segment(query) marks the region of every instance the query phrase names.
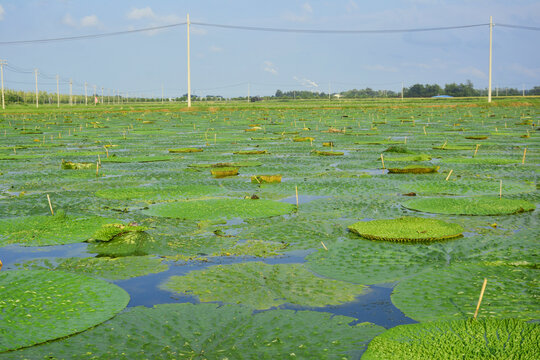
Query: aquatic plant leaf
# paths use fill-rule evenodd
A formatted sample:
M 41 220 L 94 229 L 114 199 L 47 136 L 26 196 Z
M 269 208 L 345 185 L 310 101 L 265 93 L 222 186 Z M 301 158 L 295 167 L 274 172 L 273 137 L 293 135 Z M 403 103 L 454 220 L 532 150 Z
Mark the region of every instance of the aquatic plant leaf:
M 80 216 L 67 215 L 59 210 L 54 216 L 50 215 L 42 216 L 30 216 L 7 219 L 0 220 L 0 245 L 17 244 L 24 246 L 41 246 L 67 244 L 82 242 L 88 239 L 103 225 L 109 223 L 117 223 L 117 220 L 96 216 L 88 216 L 84 217 Z
M 44 269 L 51 270 L 59 270 L 77 273 L 110 280 L 121 280 L 166 271 L 168 266 L 162 263 L 163 259 L 150 256 L 142 256 L 130 257 L 119 257 L 115 258 L 101 257 L 75 258 L 58 258 L 52 261 L 45 259 L 38 259 L 25 262 L 22 267 L 28 270 Z
M 142 232 L 148 230 L 149 228 L 141 226 L 133 225 L 127 225 L 119 223 L 114 224 L 107 224 L 103 225 L 100 229 L 95 232 L 91 239 L 88 240 L 88 242 L 92 242 L 99 241 L 105 242 L 113 240 L 115 237 L 131 232 Z
M 505 215 L 525 212 L 534 210 L 536 205 L 525 200 L 490 197 L 460 198 L 439 198 L 429 198 L 415 199 L 404 203 L 403 206 L 409 209 L 425 212 L 444 214 L 467 215 Z
M 413 165 L 409 165 L 401 168 L 388 168 L 388 172 L 391 173 L 400 173 L 398 174 L 405 173 L 422 174 L 429 173 L 435 173 L 439 171 L 440 166 L 430 166 L 432 167 L 424 166 Z
M 95 328 L 69 338 L 10 353 L 12 359 L 30 358 L 37 356 L 51 359 L 72 358 L 113 359 L 125 358 L 136 359 L 144 358 L 153 359 L 282 359 L 287 358 L 310 359 L 357 359 L 370 339 L 384 331 L 382 327 L 367 323 L 348 325 L 354 318 L 310 311 L 273 310 L 252 314 L 251 310 L 242 306 L 207 304 L 193 304 L 185 303 L 156 305 L 152 308 L 136 307 L 119 315 L 112 320 Z
M 448 223 L 441 220 L 425 218 L 411 217 L 402 217 L 395 219 L 383 220 L 361 221 L 349 226 L 349 230 L 367 239 L 405 242 L 410 241 L 431 241 L 454 238 L 460 236 L 464 230 L 460 225 Z
M 374 338 L 370 343 L 367 350 L 362 357 L 362 360 L 395 360 L 408 359 L 413 360 L 436 359 L 476 359 L 480 360 L 489 359 L 493 360 L 504 359 L 535 359 L 540 358 L 540 349 L 538 345 L 540 338 L 540 325 L 536 323 L 528 323 L 514 319 L 486 319 L 470 320 L 440 321 L 398 326 L 393 328 Z
M 213 195 L 223 193 L 223 189 L 217 186 L 200 184 L 191 184 L 189 185 L 164 186 L 166 187 L 155 186 L 124 187 L 99 190 L 95 193 L 96 196 L 109 199 L 128 200 L 146 200 L 161 201 L 172 200 Z
M 365 288 L 361 285 L 356 285 L 334 280 L 320 278 L 314 275 L 301 265 L 295 264 L 286 264 L 270 265 L 259 262 L 251 262 L 229 265 L 223 265 L 211 266 L 205 270 L 193 271 L 184 276 L 173 276 L 161 286 L 165 290 L 196 295 L 203 302 L 220 301 L 226 303 L 241 304 L 258 309 L 266 309 L 288 303 L 305 306 L 320 306 L 343 303 L 354 300 L 355 296 L 363 292 Z
M 194 220 L 203 220 L 226 219 L 240 218 L 245 219 L 267 217 L 282 215 L 292 212 L 296 207 L 291 204 L 268 200 L 234 199 L 213 199 L 209 200 L 182 201 L 153 205 L 147 210 L 142 211 L 145 215 L 176 218 Z
M 478 180 L 464 179 L 445 181 L 444 179 L 436 180 L 435 179 L 428 181 L 417 181 L 404 183 L 400 185 L 400 189 L 405 192 L 413 191 L 419 194 L 426 195 L 444 194 L 453 195 L 494 195 L 499 193 L 499 181 L 489 180 Z M 505 181 L 504 186 L 504 194 L 509 194 L 528 193 L 535 190 L 534 184 L 524 182 L 510 181 Z
M 257 240 L 249 240 L 242 243 L 237 244 L 233 247 L 221 250 L 220 252 L 212 254 L 214 256 L 242 256 L 265 257 L 270 257 L 282 255 L 288 246 L 288 244 L 281 243 L 269 242 Z
M 8 351 L 58 338 L 82 331 L 109 319 L 126 307 L 130 297 L 124 290 L 117 286 L 104 281 L 77 274 L 58 271 L 36 270 L 17 270 L 15 271 L 1 271 L 0 276 L 0 313 L 2 317 L 0 324 L 0 352 Z
M 151 236 L 145 232 L 141 231 L 134 231 L 132 232 L 125 232 L 118 235 L 109 241 L 94 241 L 89 244 L 87 250 L 90 253 L 95 253 L 99 256 L 108 256 L 112 257 L 127 256 L 141 256 L 153 254 L 155 249 L 160 247 L 158 242 Z
M 485 265 L 469 263 L 456 263 L 448 267 L 430 271 L 426 271 L 414 277 L 402 281 L 394 289 L 391 302 L 409 317 L 419 321 L 432 321 L 446 319 L 450 320 L 471 318 L 474 314 L 483 280 L 487 277 L 488 281 L 478 316 L 480 318 L 517 318 L 525 320 L 538 319 L 540 315 L 538 304 L 540 297 L 538 270 L 531 269 L 526 267 Z

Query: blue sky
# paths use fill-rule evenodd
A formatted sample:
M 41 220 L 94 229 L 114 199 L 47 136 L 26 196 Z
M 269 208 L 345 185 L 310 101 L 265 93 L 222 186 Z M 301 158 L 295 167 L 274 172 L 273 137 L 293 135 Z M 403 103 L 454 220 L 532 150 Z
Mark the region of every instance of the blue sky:
M 251 95 L 271 95 L 277 89 L 334 92 L 354 88 L 366 88 L 400 90 L 401 84 L 465 82 L 469 78 L 478 89 L 487 87 L 489 32 L 488 26 L 435 32 L 387 34 L 311 34 L 260 32 L 215 28 L 192 25 L 191 40 L 192 90 L 197 95 L 218 94 L 226 96 L 246 96 L 249 86 Z M 315 1 L 278 0 L 266 1 L 99 0 L 89 1 L 57 0 L 0 0 L 0 41 L 26 40 L 111 32 L 183 22 L 189 12 L 191 21 L 222 24 L 279 28 L 364 30 L 420 28 L 488 23 L 490 14 L 496 23 L 540 27 L 540 2 L 536 0 L 450 0 L 389 0 L 371 1 L 349 0 Z M 89 87 L 106 88 L 105 93 L 114 89 L 133 94 L 161 96 L 162 83 L 167 96 L 178 96 L 187 92 L 186 67 L 186 26 L 166 30 L 87 40 L 25 45 L 0 45 L 0 59 L 5 59 L 11 65 L 24 69 L 38 68 L 43 75 L 38 79 L 40 89 L 56 92 L 56 83 L 46 75 L 75 80 L 74 92 L 85 92 L 79 84 L 88 82 Z M 493 86 L 519 88 L 540 85 L 540 32 L 494 26 Z M 34 74 L 22 74 L 3 69 L 7 88 L 33 89 Z M 68 85 L 61 81 L 61 92 L 67 92 Z

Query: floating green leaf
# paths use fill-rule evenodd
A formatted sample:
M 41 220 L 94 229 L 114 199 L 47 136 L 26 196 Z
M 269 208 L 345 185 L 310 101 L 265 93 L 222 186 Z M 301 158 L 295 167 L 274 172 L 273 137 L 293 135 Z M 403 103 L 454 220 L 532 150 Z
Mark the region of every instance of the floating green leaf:
M 105 189 L 97 191 L 95 195 L 103 198 L 123 200 L 145 200 L 162 201 L 204 196 L 215 195 L 223 192 L 223 189 L 217 186 L 212 185 L 194 184 L 185 185 L 165 186 L 166 187 L 153 186 L 125 187 Z
M 251 262 L 229 265 L 216 265 L 200 271 L 193 271 L 184 276 L 173 276 L 161 287 L 171 291 L 196 295 L 203 302 L 219 301 L 227 303 L 241 304 L 258 309 L 266 309 L 288 303 L 304 306 L 321 306 L 339 304 L 354 300 L 355 296 L 363 292 L 365 287 L 339 281 L 320 278 L 314 275 L 301 265 L 293 264 L 286 264 L 270 265 L 259 262 Z
M 254 218 L 269 217 L 281 215 L 289 213 L 295 209 L 294 205 L 282 202 L 267 200 L 235 199 L 213 199 L 209 200 L 183 201 L 154 205 L 143 211 L 146 215 L 194 220 L 230 219 L 237 218 L 247 219 Z
M 124 290 L 117 286 L 104 281 L 76 274 L 59 271 L 35 270 L 1 271 L 0 276 L 0 312 L 2 319 L 0 323 L 0 352 L 16 349 L 73 334 L 94 326 L 112 317 L 126 306 L 129 300 L 129 296 Z
M 115 224 L 106 224 L 102 226 L 99 230 L 95 232 L 91 239 L 87 240 L 90 242 L 94 242 L 98 241 L 107 242 L 113 240 L 114 238 L 130 232 L 143 232 L 149 229 L 146 227 L 134 225 L 117 223 Z
M 440 220 L 414 217 L 402 217 L 402 218 L 383 220 L 361 221 L 349 226 L 349 230 L 367 239 L 393 241 L 430 241 L 448 239 L 460 236 L 464 230 L 460 225 L 448 223 Z
M 528 323 L 514 319 L 506 319 L 502 320 L 492 319 L 471 320 L 441 321 L 397 326 L 374 338 L 370 343 L 367 352 L 362 356 L 362 360 L 397 360 L 406 359 L 411 360 L 438 359 L 442 360 L 453 359 L 487 360 L 512 359 L 540 359 L 540 349 L 538 345 L 540 341 L 540 325 L 535 323 Z
M 488 317 L 501 318 L 517 318 L 525 320 L 538 319 L 540 315 L 538 304 L 540 297 L 538 270 L 526 267 L 506 266 L 498 266 L 464 263 L 457 263 L 448 267 L 432 271 L 426 271 L 416 276 L 400 282 L 394 289 L 392 296 L 392 302 L 409 317 L 419 321 L 430 321 L 446 319 L 450 320 L 471 318 L 474 314 L 484 277 L 488 279 L 479 314 L 480 318 Z
M 535 210 L 535 205 L 525 200 L 488 197 L 464 198 L 439 198 L 425 198 L 412 200 L 403 204 L 403 206 L 410 209 L 424 212 L 445 214 L 468 215 L 503 215 L 519 213 Z
M 443 194 L 454 195 L 494 195 L 499 193 L 499 181 L 491 180 L 475 180 L 463 179 L 446 181 L 443 179 L 438 180 L 422 181 L 409 182 L 401 184 L 400 189 L 407 192 L 410 191 L 425 195 Z M 527 193 L 535 190 L 534 185 L 526 182 L 510 181 L 505 181 L 504 186 L 504 193 L 508 194 Z
M 26 359 L 35 357 L 52 359 L 71 358 L 116 359 L 124 358 L 135 359 L 143 358 L 154 359 L 286 359 L 290 358 L 307 359 L 357 359 L 370 339 L 384 331 L 384 328 L 368 323 L 348 325 L 354 318 L 310 311 L 272 310 L 251 315 L 251 310 L 243 307 L 228 305 L 220 307 L 214 304 L 201 304 L 195 305 L 187 303 L 157 305 L 152 308 L 137 307 L 119 315 L 109 322 L 90 330 L 66 339 L 10 353 L 10 359 Z

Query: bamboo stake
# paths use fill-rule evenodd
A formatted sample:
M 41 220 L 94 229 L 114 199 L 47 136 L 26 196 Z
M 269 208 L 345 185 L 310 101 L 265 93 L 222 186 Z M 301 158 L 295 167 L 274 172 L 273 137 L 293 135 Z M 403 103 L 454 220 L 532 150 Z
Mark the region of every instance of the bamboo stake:
M 215 132 L 214 137 L 214 145 L 216 145 L 217 138 L 217 134 Z
M 50 208 L 51 213 L 54 217 L 54 212 L 52 206 L 49 194 L 47 194 L 48 203 Z
M 475 157 L 479 148 L 480 144 L 476 144 L 476 147 L 474 152 L 473 157 Z
M 100 156 L 98 153 L 98 163 L 101 164 Z
M 522 164 L 526 164 L 525 163 L 527 148 L 525 148 L 524 151 L 522 160 Z
M 299 206 L 298 191 L 297 186 L 295 186 L 296 200 L 296 204 L 298 210 Z
M 327 252 L 328 250 L 328 249 L 325 245 L 323 241 L 321 241 L 321 243 L 323 247 Z
M 424 135 L 427 135 L 426 129 L 424 125 L 423 128 Z
M 500 180 L 500 191 L 499 196 L 500 194 L 500 200 L 502 197 L 502 180 Z
M 98 176 L 99 170 L 99 162 L 96 162 L 96 176 Z
M 476 320 L 479 310 L 483 296 L 487 283 L 487 278 L 484 278 L 484 280 L 481 291 L 478 302 L 474 316 L 475 321 Z
M 445 180 L 448 181 L 453 171 L 453 169 L 451 169 L 447 176 Z
M 382 168 L 385 169 L 384 158 L 382 152 L 381 155 Z
M 106 146 L 104 146 L 104 148 L 106 151 L 106 157 L 109 158 L 109 154 L 108 150 Z

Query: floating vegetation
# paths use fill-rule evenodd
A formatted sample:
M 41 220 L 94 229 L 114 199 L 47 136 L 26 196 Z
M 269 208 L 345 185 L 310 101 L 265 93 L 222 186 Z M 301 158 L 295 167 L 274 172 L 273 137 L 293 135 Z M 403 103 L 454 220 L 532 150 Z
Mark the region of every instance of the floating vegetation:
M 231 167 L 254 167 L 264 165 L 260 162 L 254 161 L 240 161 L 238 162 L 226 162 L 222 163 L 200 164 L 193 164 L 187 165 L 191 168 L 210 168 Z
M 296 142 L 311 142 L 315 140 L 315 138 L 311 137 L 297 137 L 293 138 L 293 141 Z
M 461 236 L 464 230 L 459 224 L 451 224 L 440 220 L 414 217 L 403 217 L 398 219 L 383 220 L 361 221 L 349 226 L 349 230 L 367 239 L 378 240 L 406 242 L 415 241 L 433 241 L 453 238 Z
M 94 242 L 98 241 L 103 242 L 107 242 L 112 240 L 116 237 L 126 234 L 130 232 L 142 232 L 148 230 L 148 228 L 141 226 L 129 224 L 127 225 L 119 223 L 113 224 L 106 224 L 101 227 L 92 237 L 88 242 Z
M 77 170 L 91 169 L 95 169 L 96 165 L 95 163 L 90 163 L 86 162 L 78 163 L 67 161 L 62 161 L 61 166 L 62 169 Z
M 408 359 L 413 360 L 436 359 L 509 359 L 535 359 L 540 358 L 540 350 L 537 345 L 540 337 L 540 325 L 536 323 L 528 323 L 514 319 L 481 319 L 477 320 L 469 319 L 468 320 L 440 321 L 398 326 L 387 331 L 372 340 L 362 358 L 369 360 L 395 360 Z
M 126 307 L 130 297 L 124 290 L 117 286 L 104 281 L 76 274 L 59 271 L 37 270 L 13 270 L 0 272 L 0 311 L 2 315 L 2 322 L 0 326 L 0 352 L 21 348 L 77 333 L 101 323 L 109 319 Z
M 498 194 L 500 187 L 499 181 L 478 179 L 461 179 L 446 181 L 443 179 L 436 180 L 434 179 L 429 181 L 419 181 L 403 183 L 399 186 L 402 191 L 408 191 L 412 190 L 417 193 L 424 195 L 437 195 L 441 194 L 448 195 L 489 195 Z M 504 182 L 504 194 L 510 194 L 529 193 L 535 190 L 534 184 L 525 182 L 511 181 Z
M 222 251 L 212 255 L 217 256 L 240 256 L 265 257 L 272 257 L 282 255 L 285 250 L 287 249 L 288 245 L 287 243 L 283 243 L 269 242 L 257 240 L 250 240 L 238 244 L 231 248 Z
M 279 175 L 255 175 L 251 176 L 251 182 L 254 183 L 260 184 L 265 183 L 280 183 L 282 179 L 282 175 L 277 174 Z
M 354 318 L 313 311 L 274 310 L 252 314 L 252 310 L 244 307 L 231 305 L 220 306 L 215 304 L 196 304 L 185 303 L 156 305 L 152 308 L 136 307 L 120 314 L 110 321 L 92 329 L 68 338 L 7 354 L 11 359 L 48 358 L 62 357 L 77 358 L 91 357 L 95 359 L 140 358 L 142 353 L 148 359 L 234 359 L 266 357 L 272 359 L 298 358 L 303 359 L 349 359 L 358 358 L 372 338 L 383 332 L 385 328 L 369 323 L 350 325 Z
M 266 150 L 239 150 L 241 151 L 237 151 L 233 152 L 233 154 L 242 155 L 251 155 L 264 154 L 268 154 L 270 153 Z
M 83 216 L 67 215 L 61 211 L 57 211 L 55 215 L 16 217 L 18 218 L 6 219 L 0 220 L 0 245 L 17 244 L 24 246 L 44 246 L 76 243 L 86 241 L 103 225 L 117 222 L 116 220 L 95 216 Z
M 276 216 L 290 213 L 296 209 L 294 205 L 286 203 L 269 200 L 229 199 L 212 199 L 210 200 L 205 200 L 183 201 L 153 205 L 147 210 L 142 211 L 144 214 L 152 216 L 176 218 L 191 220 L 203 220 L 226 219 L 240 218 L 247 219 Z
M 101 162 L 106 163 L 144 163 L 151 162 L 168 161 L 177 159 L 177 157 L 173 158 L 168 156 L 139 156 L 123 157 L 117 156 L 114 154 L 107 158 L 101 159 Z
M 48 259 L 38 259 L 25 262 L 22 267 L 27 270 L 59 270 L 77 273 L 110 280 L 121 280 L 166 271 L 168 266 L 162 263 L 163 259 L 149 256 L 131 257 L 120 257 L 112 258 L 104 257 L 74 258 L 59 258 L 52 261 Z
M 201 148 L 178 148 L 174 149 L 169 149 L 168 152 L 171 153 L 190 153 L 201 152 L 204 150 Z
M 538 319 L 538 299 L 540 295 L 537 270 L 526 267 L 504 266 L 496 266 L 466 263 L 457 263 L 441 269 L 425 271 L 418 275 L 401 281 L 394 289 L 391 302 L 408 316 L 418 321 L 425 321 L 470 319 L 474 314 L 478 299 L 480 289 L 484 278 L 488 280 L 478 318 L 516 318 L 524 320 Z
M 488 139 L 488 136 L 465 136 L 465 139 L 480 140 L 484 140 Z
M 184 276 L 173 276 L 161 287 L 165 289 L 179 293 L 196 295 L 201 302 L 218 301 L 231 304 L 240 304 L 257 309 L 266 309 L 288 303 L 297 305 L 318 307 L 328 305 L 336 305 L 354 300 L 356 296 L 365 291 L 365 287 L 334 280 L 325 279 L 315 276 L 303 266 L 298 264 L 286 264 L 270 265 L 259 262 L 239 263 L 241 264 L 211 266 L 205 270 L 193 271 Z
M 441 198 L 427 198 L 415 199 L 404 203 L 403 206 L 409 209 L 425 212 L 444 214 L 467 215 L 504 215 L 520 213 L 535 210 L 535 205 L 525 200 L 517 199 L 512 199 L 492 197 L 456 198 Z
M 443 145 L 437 147 L 433 147 L 433 149 L 440 150 L 452 150 L 456 151 L 465 150 L 474 150 L 475 148 L 474 146 L 466 145 L 447 145 L 443 144 Z
M 412 152 L 402 145 L 393 145 L 382 151 L 385 152 L 395 153 L 408 154 L 412 154 Z
M 162 187 L 160 186 L 149 186 L 127 187 L 112 188 L 99 190 L 95 193 L 96 196 L 110 199 L 127 200 L 146 200 L 159 201 L 174 200 L 213 195 L 223 193 L 223 189 L 214 185 L 194 184 L 192 185 L 175 185 Z
M 397 157 L 385 157 L 384 159 L 385 161 L 406 162 L 426 161 L 430 161 L 431 159 L 430 155 L 424 154 L 420 154 L 416 155 L 412 155 Z
M 217 167 L 211 169 L 211 175 L 215 178 L 221 178 L 233 176 L 237 176 L 239 172 L 238 168 L 230 167 Z
M 344 155 L 344 152 L 332 151 L 325 151 L 313 150 L 312 153 L 319 156 L 340 156 Z
M 391 173 L 400 173 L 398 174 L 408 173 L 419 174 L 434 173 L 438 172 L 440 166 L 430 166 L 432 167 L 424 166 L 411 165 L 401 168 L 388 168 L 388 172 Z
M 465 164 L 486 165 L 505 165 L 516 164 L 521 163 L 521 159 L 513 159 L 494 157 L 460 157 L 458 158 L 448 158 L 444 159 L 444 163 L 459 164 Z
M 154 238 L 145 232 L 143 231 L 131 231 L 129 232 L 124 232 L 114 237 L 109 241 L 94 241 L 90 243 L 87 249 L 88 253 L 95 253 L 99 256 L 119 257 L 124 256 L 142 256 L 154 253 L 155 248 L 159 246 Z

